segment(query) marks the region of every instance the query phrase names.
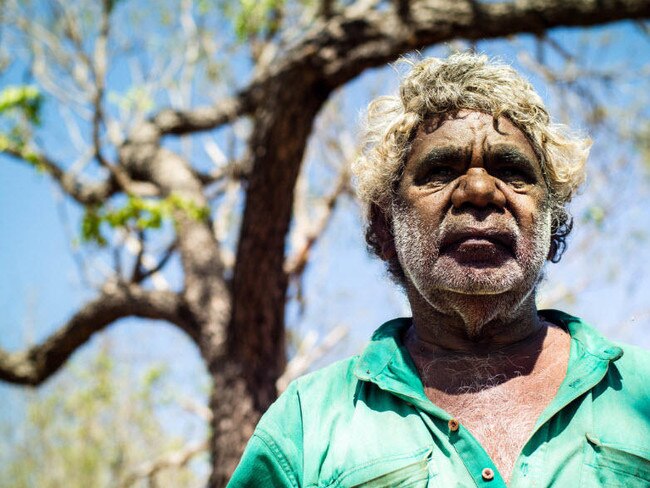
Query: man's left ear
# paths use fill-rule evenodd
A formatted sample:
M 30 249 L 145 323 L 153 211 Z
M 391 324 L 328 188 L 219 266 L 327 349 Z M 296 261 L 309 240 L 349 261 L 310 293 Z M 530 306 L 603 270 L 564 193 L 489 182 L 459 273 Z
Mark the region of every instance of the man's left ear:
M 373 231 L 376 237 L 381 259 L 385 261 L 389 261 L 395 257 L 397 253 L 396 252 L 392 230 L 392 221 L 390 216 L 389 216 L 375 204 L 372 204 L 370 208 L 370 223 Z

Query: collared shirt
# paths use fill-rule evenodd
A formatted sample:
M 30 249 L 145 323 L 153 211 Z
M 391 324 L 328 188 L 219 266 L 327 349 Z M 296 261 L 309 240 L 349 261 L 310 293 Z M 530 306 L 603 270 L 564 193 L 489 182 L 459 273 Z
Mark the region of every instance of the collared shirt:
M 476 439 L 447 412 L 433 404 L 427 397 L 416 369 L 401 339 L 412 319 L 404 318 L 389 321 L 377 330 L 362 355 L 345 360 L 294 381 L 262 418 L 228 487 L 469 487 L 502 488 L 506 486 L 496 466 Z M 542 413 L 517 460 L 509 483 L 509 487 L 650 487 L 650 353 L 632 346 L 617 346 L 603 338 L 591 327 L 579 319 L 557 311 L 542 311 L 546 319 L 566 329 L 572 335 L 567 374 L 555 397 Z

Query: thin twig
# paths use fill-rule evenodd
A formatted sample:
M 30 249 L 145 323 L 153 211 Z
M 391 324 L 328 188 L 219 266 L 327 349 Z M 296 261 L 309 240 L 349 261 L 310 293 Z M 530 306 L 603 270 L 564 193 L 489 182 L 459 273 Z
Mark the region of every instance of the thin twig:
M 140 282 L 161 271 L 173 255 L 177 248 L 177 241 L 173 241 L 167 248 L 160 259 L 157 264 L 150 268 L 142 270 L 137 277 L 132 281 L 136 282 Z
M 291 257 L 287 261 L 285 268 L 285 272 L 291 277 L 295 277 L 301 275 L 305 268 L 308 262 L 310 253 L 320 237 L 323 235 L 331 219 L 339 197 L 349 185 L 350 174 L 347 167 L 341 171 L 335 189 L 325 198 L 323 206 L 324 211 L 319 221 L 305 237 L 303 246 Z
M 73 198 L 80 203 L 86 205 L 96 205 L 102 203 L 117 191 L 114 180 L 110 178 L 104 181 L 95 183 L 82 183 L 68 172 L 63 170 L 61 165 L 44 155 L 31 148 L 26 149 L 10 143 L 6 143 L 0 150 L 0 153 L 4 153 L 16 159 L 37 167 L 36 168 L 49 174 L 59 185 L 62 191 Z
M 307 334 L 305 344 L 301 344 L 295 357 L 289 361 L 285 370 L 281 377 L 277 380 L 276 385 L 278 392 L 283 392 L 292 380 L 298 377 L 307 371 L 311 365 L 312 365 L 343 340 L 348 335 L 348 328 L 344 326 L 339 325 L 330 330 L 323 340 L 317 345 L 313 345 L 313 335 Z
M 178 451 L 167 454 L 155 460 L 144 463 L 132 471 L 121 484 L 121 488 L 127 488 L 131 486 L 141 479 L 146 479 L 151 480 L 160 471 L 171 468 L 182 468 L 195 456 L 204 452 L 208 449 L 208 441 L 202 441 L 202 442 L 191 444 Z

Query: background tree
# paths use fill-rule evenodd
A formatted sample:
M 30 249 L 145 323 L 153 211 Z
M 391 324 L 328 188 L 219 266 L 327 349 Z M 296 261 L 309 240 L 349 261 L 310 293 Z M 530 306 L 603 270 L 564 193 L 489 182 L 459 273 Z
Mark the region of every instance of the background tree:
M 217 2 L 184 0 L 152 3 L 106 0 L 99 2 L 21 2 L 6 0 L 2 3 L 3 89 L 0 95 L 0 111 L 3 115 L 0 151 L 49 175 L 67 197 L 84 208 L 80 224 L 84 246 L 77 254 L 96 294 L 43 342 L 21 352 L 0 352 L 0 379 L 17 384 L 38 385 L 55 373 L 92 335 L 128 316 L 166 321 L 182 330 L 196 344 L 212 380 L 211 487 L 224 485 L 259 417 L 277 395 L 277 383 L 287 368 L 285 318 L 288 298 L 300 299 L 300 278 L 340 196 L 351 194 L 346 164 L 356 153 L 351 139 L 323 130 L 311 141 L 336 163 L 323 166 L 316 198 L 308 183 L 300 185 L 301 170 L 316 118 L 337 91 L 366 71 L 414 50 L 458 39 L 473 42 L 527 33 L 537 36 L 528 60 L 533 70 L 565 91 L 581 94 L 580 112 L 597 123 L 605 118 L 597 98 L 582 83 L 583 76 L 611 83 L 611 72 L 578 70 L 578 59 L 547 33 L 557 26 L 583 27 L 627 19 L 648 19 L 650 6 L 645 0 L 479 2 L 475 1 L 422 1 L 292 2 L 288 0 Z M 87 263 L 110 260 L 113 269 L 100 282 Z M 167 286 L 164 279 L 167 266 L 176 269 L 178 286 Z M 608 206 L 593 206 L 591 220 L 599 222 Z M 294 361 L 293 372 L 305 369 Z
M 15 432 L 2 432 L 4 442 L 0 449 L 0 485 L 7 488 L 55 488 L 59 487 L 80 488 L 107 486 L 125 488 L 137 486 L 176 487 L 202 486 L 194 469 L 184 469 L 196 454 L 205 452 L 205 442 L 201 440 L 186 444 L 182 438 L 170 436 L 158 416 L 151 415 L 152 411 L 169 408 L 175 396 L 159 388 L 168 372 L 164 365 L 155 365 L 139 373 L 130 364 L 118 364 L 110 342 L 104 338 L 99 352 L 82 365 L 76 364 L 64 379 L 40 391 L 27 400 L 26 414 L 28 421 L 17 441 L 7 442 Z

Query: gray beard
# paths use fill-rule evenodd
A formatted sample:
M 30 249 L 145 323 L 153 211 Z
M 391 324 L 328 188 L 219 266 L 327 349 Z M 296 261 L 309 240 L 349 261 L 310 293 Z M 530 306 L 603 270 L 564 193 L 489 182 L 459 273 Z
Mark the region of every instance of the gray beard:
M 515 256 L 499 267 L 477 267 L 462 265 L 446 255 L 439 254 L 442 237 L 448 232 L 468 224 L 462 216 L 446 217 L 439 228 L 432 228 L 423 223 L 411 209 L 398 205 L 393 205 L 393 232 L 396 251 L 406 278 L 420 295 L 438 312 L 453 313 L 445 299 L 451 293 L 455 295 L 467 295 L 468 300 L 477 295 L 491 295 L 495 299 L 490 301 L 490 309 L 480 321 L 466 324 L 468 337 L 479 337 L 483 325 L 494 318 L 509 316 L 531 295 L 542 278 L 542 273 L 549 251 L 551 239 L 551 214 L 547 206 L 541 209 L 532 236 L 528 238 L 523 237 L 512 216 L 507 222 L 508 230 L 514 238 Z

